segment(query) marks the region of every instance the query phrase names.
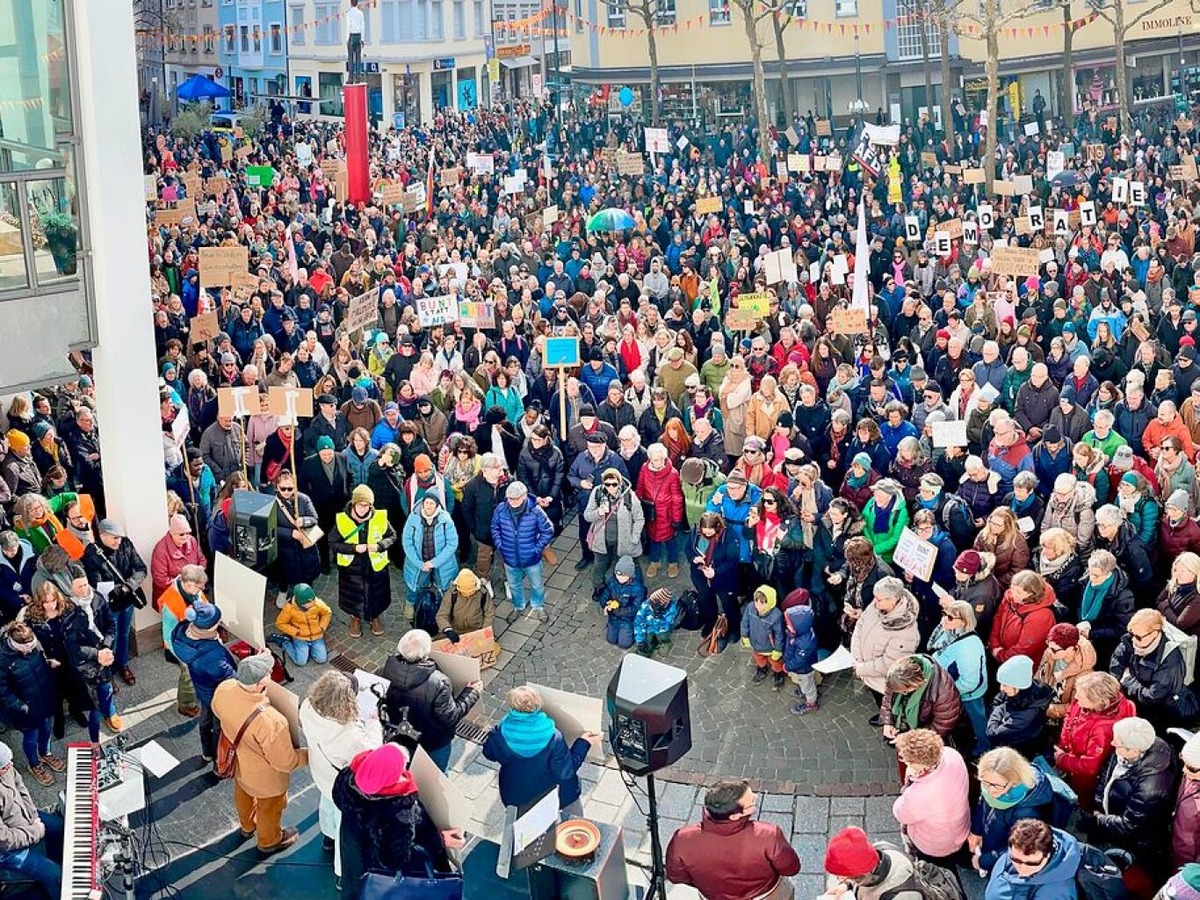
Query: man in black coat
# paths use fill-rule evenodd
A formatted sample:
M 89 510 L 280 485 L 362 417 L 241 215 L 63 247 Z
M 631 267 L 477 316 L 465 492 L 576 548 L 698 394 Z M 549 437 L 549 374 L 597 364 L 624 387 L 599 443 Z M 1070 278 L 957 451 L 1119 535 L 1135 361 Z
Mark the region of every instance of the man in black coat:
M 338 411 L 337 398 L 329 394 L 324 394 L 317 398 L 319 412 L 304 429 L 303 450 L 307 456 L 317 452 L 317 444 L 322 437 L 328 437 L 332 442 L 334 450 L 339 453 L 344 449 L 348 441 L 349 427 L 344 417 Z
M 124 534 L 118 523 L 111 519 L 103 519 L 99 524 L 99 539 L 86 545 L 82 562 L 90 584 L 94 587 L 105 581 L 116 584 L 107 597 L 115 618 L 116 629 L 113 671 L 120 674 L 127 685 L 136 684 L 136 678 L 130 667 L 130 632 L 135 608 L 145 607 L 147 601 L 141 586 L 148 574 L 147 567 L 131 541 Z
M 399 722 L 402 712 L 406 714 L 408 723 L 420 733 L 419 743 L 443 772 L 448 768 L 456 727 L 481 697 L 482 683 L 477 681 L 469 684 L 455 697 L 448 677 L 437 669 L 436 664 L 428 658 L 433 645 L 429 633 L 417 628 L 405 633 L 398 643 L 397 655 L 389 657 L 380 674 L 390 682 L 385 702 L 388 713 L 394 722 Z
M 345 506 L 350 498 L 351 482 L 345 458 L 335 451 L 333 439 L 323 435 L 316 443 L 316 453 L 307 457 L 300 468 L 300 488 L 312 501 L 316 509 L 320 528 L 327 535 L 333 533 L 335 517 Z M 321 556 L 322 571 L 328 570 L 329 564 L 328 539 L 322 539 L 318 544 Z
M 498 455 L 488 452 L 480 456 L 480 470 L 463 489 L 462 506 L 464 521 L 477 546 L 477 555 L 473 569 L 480 578 L 487 580 L 491 573 L 493 554 L 493 540 L 491 534 L 491 523 L 494 510 L 503 500 L 506 487 L 509 480 Z

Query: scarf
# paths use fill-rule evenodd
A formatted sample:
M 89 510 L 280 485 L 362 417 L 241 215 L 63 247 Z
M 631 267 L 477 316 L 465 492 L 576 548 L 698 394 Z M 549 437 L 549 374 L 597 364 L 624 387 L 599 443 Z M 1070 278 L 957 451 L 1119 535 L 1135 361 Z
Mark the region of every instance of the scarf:
M 1043 554 L 1039 557 L 1038 571 L 1042 576 L 1055 576 L 1068 565 L 1067 564 L 1074 558 L 1074 553 L 1067 553 L 1052 560 L 1048 558 Z
M 501 722 L 499 728 L 509 747 L 516 755 L 526 759 L 534 757 L 544 749 L 553 738 L 556 729 L 553 720 L 544 712 L 540 710 L 529 712 L 511 710 Z
M 897 733 L 913 730 L 919 727 L 919 716 L 920 706 L 933 674 L 932 664 L 928 657 L 922 655 L 917 658 L 923 674 L 924 680 L 920 687 L 906 694 L 894 693 L 891 706 L 893 720 Z
M 30 641 L 26 643 L 21 643 L 14 640 L 10 634 L 7 639 L 9 645 L 18 652 L 24 655 L 28 654 L 38 647 L 38 642 L 36 637 L 32 637 Z
M 920 508 L 932 510 L 935 510 L 941 497 L 941 493 L 940 492 L 930 499 L 927 499 L 919 494 L 916 499 Z
M 852 488 L 857 489 L 863 487 L 867 482 L 869 471 L 865 471 L 862 476 L 856 476 L 851 469 L 846 476 L 847 484 Z
M 1095 622 L 1100 614 L 1103 601 L 1114 581 L 1116 574 L 1114 570 L 1100 585 L 1096 585 L 1089 579 L 1084 588 L 1080 606 L 1080 621 Z
M 1025 799 L 1029 792 L 1029 788 L 1021 782 L 1011 787 L 998 797 L 993 796 L 985 789 L 981 793 L 984 800 L 992 809 L 1006 810 L 1012 808 Z

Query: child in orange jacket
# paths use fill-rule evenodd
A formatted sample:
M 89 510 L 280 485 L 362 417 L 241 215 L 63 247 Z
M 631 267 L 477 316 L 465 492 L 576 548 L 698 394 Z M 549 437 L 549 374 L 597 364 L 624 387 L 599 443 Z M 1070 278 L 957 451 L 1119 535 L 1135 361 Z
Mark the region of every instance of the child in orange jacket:
M 291 596 L 277 616 L 275 624 L 280 633 L 268 636 L 268 642 L 278 644 L 292 661 L 301 667 L 310 659 L 319 664 L 326 662 L 328 655 L 324 635 L 332 619 L 331 608 L 317 597 L 311 585 L 301 583 L 294 586 Z

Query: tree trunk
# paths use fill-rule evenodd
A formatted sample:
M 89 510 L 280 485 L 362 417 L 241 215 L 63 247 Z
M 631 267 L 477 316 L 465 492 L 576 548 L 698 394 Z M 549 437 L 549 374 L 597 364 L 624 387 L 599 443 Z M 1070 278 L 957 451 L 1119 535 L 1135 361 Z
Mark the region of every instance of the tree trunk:
M 939 27 L 941 94 L 940 100 L 943 132 L 948 151 L 952 143 L 951 139 L 953 118 L 950 87 L 952 76 L 950 55 L 950 35 L 949 10 L 943 10 L 938 16 Z
M 785 117 L 788 126 L 792 126 L 793 118 L 793 101 L 787 64 L 787 54 L 785 44 L 784 33 L 791 20 L 790 14 L 785 22 L 780 20 L 781 13 L 775 13 L 772 17 L 772 22 L 775 35 L 780 75 L 780 87 Z
M 1114 75 L 1118 113 L 1118 134 L 1130 134 L 1128 90 L 1129 85 L 1125 50 L 1126 28 L 1124 18 L 1124 4 L 1116 1 L 1113 5 L 1113 36 L 1115 59 L 1115 70 Z
M 991 195 L 994 179 L 997 142 L 997 117 L 999 82 L 998 75 L 999 47 L 996 33 L 998 0 L 987 0 L 985 22 L 986 39 L 987 119 L 983 165 L 985 172 L 987 193 Z
M 924 78 L 924 103 L 931 130 L 936 134 L 936 126 L 933 115 L 933 95 L 930 45 L 928 32 L 929 14 L 929 0 L 924 0 L 920 5 L 920 36 Z M 943 58 L 945 54 L 943 50 Z
M 744 25 L 752 56 L 752 67 L 753 79 L 752 88 L 755 100 L 759 131 L 759 151 L 761 160 L 769 169 L 771 165 L 771 145 L 765 87 L 765 75 L 762 57 L 762 45 L 758 37 L 757 28 L 758 21 L 755 16 L 755 5 L 747 0 L 739 0 L 738 4 L 743 16 Z
M 1073 29 L 1069 26 L 1072 19 L 1072 0 L 1064 0 L 1062 7 L 1063 15 L 1063 62 L 1059 113 L 1063 120 L 1063 133 L 1069 132 L 1072 126 L 1074 118 L 1074 80 L 1072 71 Z
M 652 23 L 647 29 L 650 70 L 650 78 L 652 125 L 658 127 L 661 120 L 661 106 L 660 97 L 661 91 L 660 74 L 655 30 Z

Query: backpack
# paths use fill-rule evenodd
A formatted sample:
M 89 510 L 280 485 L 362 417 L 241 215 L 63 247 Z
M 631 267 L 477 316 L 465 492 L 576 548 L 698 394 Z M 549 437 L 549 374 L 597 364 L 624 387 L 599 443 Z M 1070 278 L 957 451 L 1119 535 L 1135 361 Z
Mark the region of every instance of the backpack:
M 976 531 L 973 514 L 969 505 L 964 499 L 954 494 L 946 496 L 946 501 L 941 510 L 942 527 L 950 536 L 957 550 L 961 551 L 972 546 L 975 538 Z
M 1060 776 L 1046 757 L 1040 755 L 1033 761 L 1034 765 L 1048 781 L 1052 790 L 1052 800 L 1049 825 L 1056 828 L 1066 828 L 1072 815 L 1078 808 L 1078 796 L 1074 789 Z
M 437 590 L 433 585 L 431 577 L 430 581 L 419 586 L 413 599 L 413 609 L 412 628 L 424 630 L 432 635 L 438 632 L 436 618 L 441 602 L 441 598 Z
M 913 867 L 913 879 L 916 888 L 926 900 L 963 900 L 965 895 L 956 874 L 948 869 L 915 857 L 912 861 Z
M 1079 845 L 1080 855 L 1080 866 L 1076 873 L 1075 879 L 1081 900 L 1126 900 L 1127 896 L 1122 869 L 1099 848 L 1081 841 Z
M 679 612 L 675 627 L 691 631 L 698 631 L 702 625 L 699 595 L 694 589 L 688 589 L 682 593 L 677 602 Z

